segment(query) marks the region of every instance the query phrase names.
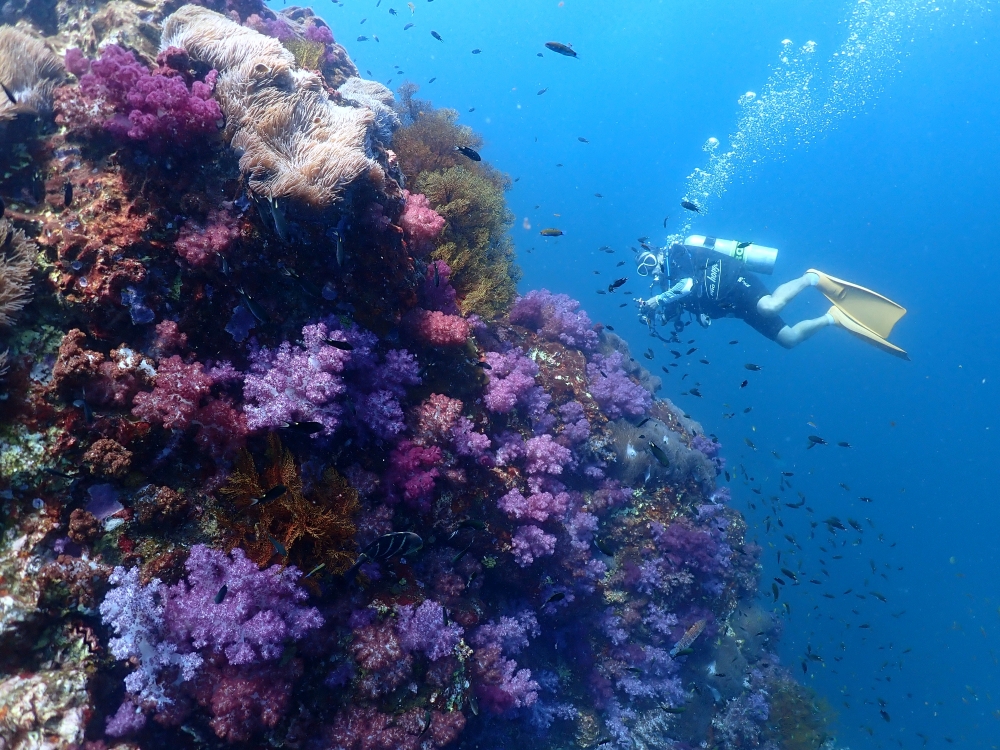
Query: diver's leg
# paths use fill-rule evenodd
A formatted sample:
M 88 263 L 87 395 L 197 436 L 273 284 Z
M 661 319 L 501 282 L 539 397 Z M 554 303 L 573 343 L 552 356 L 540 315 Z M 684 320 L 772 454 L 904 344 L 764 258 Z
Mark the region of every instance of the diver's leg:
M 805 289 L 818 283 L 819 278 L 817 274 L 808 272 L 801 277 L 782 284 L 770 294 L 760 298 L 757 303 L 757 310 L 765 315 L 778 315 L 792 299 Z
M 790 349 L 814 335 L 819 330 L 830 325 L 834 325 L 835 321 L 831 315 L 827 314 L 818 318 L 801 321 L 793 326 L 784 326 L 778 333 L 775 339 L 781 346 Z

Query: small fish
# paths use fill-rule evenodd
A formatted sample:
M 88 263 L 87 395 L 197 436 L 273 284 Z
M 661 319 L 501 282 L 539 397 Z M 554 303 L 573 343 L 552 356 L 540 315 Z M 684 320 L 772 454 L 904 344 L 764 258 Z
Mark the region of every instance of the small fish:
M 775 603 L 780 595 L 780 591 L 776 583 L 772 583 L 772 590 Z
M 578 141 L 582 143 L 589 144 L 589 140 L 584 137 L 578 137 Z
M 795 573 L 786 568 L 780 568 L 781 572 L 787 577 L 793 580 L 793 581 L 797 581 L 797 577 Z
M 468 111 L 470 113 L 475 111 L 475 107 L 470 107 Z M 515 182 L 517 181 L 516 179 Z
M 416 24 L 413 23 L 407 23 L 403 28 L 404 32 L 405 31 L 411 28 Z
M 397 13 L 395 9 L 391 8 L 388 9 L 389 14 L 394 16 L 398 14 Z
M 282 496 L 287 492 L 287 486 L 279 484 L 268 490 L 261 496 L 252 500 L 249 507 L 270 502 L 277 499 Z
M 645 417 L 635 426 L 639 428 L 641 428 L 642 427 L 649 422 L 651 418 L 649 417 Z
M 537 92 L 538 97 L 539 96 L 544 94 L 548 91 L 548 87 L 544 88 L 543 88 Z
M 415 13 L 415 5 L 413 2 L 409 2 L 408 1 L 407 6 L 411 11 L 411 15 Z
M 310 571 L 304 578 L 308 578 L 312 576 L 321 570 L 325 567 L 326 563 L 321 563 Z
M 357 561 L 345 575 L 348 580 L 352 579 L 360 565 L 367 561 L 374 562 L 388 559 L 398 555 L 404 556 L 417 551 L 423 546 L 423 541 L 420 536 L 412 532 L 390 532 L 379 537 L 366 547 L 360 554 Z
M 303 421 L 301 422 L 283 422 L 280 428 L 307 435 L 312 435 L 322 431 L 325 427 L 322 423 L 315 421 Z
M 540 235 L 547 237 L 556 237 L 561 236 L 565 233 L 561 229 L 555 228 L 545 228 L 540 231 Z
M 682 200 L 680 204 L 682 208 L 693 212 L 700 213 L 701 209 L 697 205 L 692 202 L 686 200 Z
M 606 329 L 613 332 L 614 330 L 613 326 L 609 325 L 606 326 Z
M 598 198 L 603 198 L 604 196 L 600 193 L 594 193 L 594 196 Z
M 853 528 L 859 533 L 863 533 L 863 528 L 857 520 L 849 518 L 848 521 L 849 525 Z
M 473 161 L 477 162 L 481 161 L 481 157 L 479 153 L 473 149 L 467 146 L 456 146 L 455 149 L 456 151 L 461 153 L 468 158 Z
M 881 708 L 879 712 L 884 721 L 889 722 L 891 721 L 890 715 L 883 709 L 882 710 Z
M 731 345 L 735 345 L 739 343 L 738 340 L 732 340 L 728 342 Z
M 287 551 L 285 547 L 272 535 L 268 534 L 268 538 L 275 550 L 279 555 L 283 557 L 287 557 Z
M 73 202 L 73 186 L 70 181 L 66 181 L 64 185 L 63 198 L 64 208 L 70 208 Z
M 236 291 L 241 298 L 243 302 L 251 313 L 260 323 L 265 324 L 269 323 L 270 319 L 265 309 L 247 294 L 242 287 L 238 287 Z
M 860 496 L 862 497 L 859 497 L 859 500 L 866 503 L 870 503 L 873 502 L 872 498 L 864 496 Z
M 431 33 L 432 37 L 439 41 L 443 41 L 442 37 L 440 36 L 438 32 L 437 32 L 433 30 L 429 33 Z
M 51 475 L 56 476 L 67 479 L 73 479 L 77 478 L 80 474 L 71 474 L 64 472 L 58 470 L 50 467 L 45 467 L 43 471 Z
M 478 367 L 488 371 L 492 370 L 492 366 L 488 362 L 483 360 L 484 361 L 477 361 L 473 366 Z
M 738 242 L 737 245 L 737 249 L 743 249 L 747 247 L 753 243 L 751 242 Z
M 749 438 L 744 438 L 744 441 L 747 445 L 749 447 L 753 450 L 757 450 L 755 445 L 754 444 Z
M 740 388 L 745 388 L 748 384 L 749 380 L 745 380 L 740 384 Z
M 762 367 L 752 363 L 745 364 L 745 369 L 752 371 L 761 371 Z
M 697 388 L 691 388 L 689 391 L 690 395 L 701 398 L 703 396 Z
M 367 20 L 367 18 L 362 18 L 359 24 L 359 25 L 363 25 Z
M 607 541 L 599 537 L 595 537 L 594 542 L 598 549 L 604 554 L 610 557 L 614 557 L 614 550 L 608 545 Z
M 354 346 L 349 342 L 331 338 L 327 338 L 325 343 L 335 348 L 340 350 L 349 352 L 354 350 Z
M 686 707 L 672 707 L 663 705 L 665 706 L 661 706 L 661 710 L 666 713 L 671 714 L 681 714 L 686 711 Z M 687 649 L 687 651 L 694 651 L 691 649 Z M 677 654 L 680 655 L 680 653 Z
M 456 529 L 472 528 L 478 531 L 484 531 L 486 528 L 486 524 L 483 520 L 469 518 L 462 521 L 457 525 Z
M 368 41 L 368 37 L 363 35 L 361 35 L 357 37 L 357 41 L 359 42 L 363 42 Z
M 565 593 L 561 592 L 556 592 L 549 597 L 544 604 L 556 603 L 565 599 Z
M 808 435 L 809 444 L 807 449 L 811 448 L 817 445 L 827 445 L 827 442 L 822 438 L 818 436 L 814 435 Z
M 880 601 L 886 604 L 887 600 L 885 596 L 879 592 L 875 591 L 871 591 L 870 594 Z
M 668 468 L 670 464 L 669 460 L 665 452 L 658 446 L 654 442 L 650 441 L 648 445 L 650 451 L 654 457 L 663 467 Z
M 574 58 L 578 57 L 577 53 L 571 46 L 558 42 L 548 42 L 544 44 L 546 48 L 561 55 Z
M 627 283 L 628 279 L 627 277 L 622 277 L 612 282 L 609 286 L 609 291 L 620 288 L 622 286 Z
M 428 83 L 432 83 L 436 81 L 436 77 L 433 77 L 428 80 Z
M 84 415 L 84 419 L 88 424 L 93 422 L 94 416 L 92 409 L 85 399 L 78 399 L 73 402 L 73 406 L 83 409 Z
M 851 448 L 852 447 L 848 442 L 844 441 L 841 441 L 837 443 L 839 447 L 847 448 Z
M 466 554 L 473 544 L 475 540 L 473 535 L 473 539 L 461 550 L 452 558 L 451 563 L 452 566 L 457 565 L 462 558 Z
M 219 590 L 214 598 L 214 602 L 216 605 L 221 604 L 224 600 L 227 594 L 228 590 L 228 586 L 224 583 Z
M 743 412 L 745 414 L 749 413 L 752 409 L 752 407 L 748 407 L 744 409 Z
M 695 347 L 691 347 L 686 353 L 688 356 L 697 351 L 697 348 Z
M 481 50 L 478 48 L 471 50 L 471 54 L 476 55 L 481 54 Z

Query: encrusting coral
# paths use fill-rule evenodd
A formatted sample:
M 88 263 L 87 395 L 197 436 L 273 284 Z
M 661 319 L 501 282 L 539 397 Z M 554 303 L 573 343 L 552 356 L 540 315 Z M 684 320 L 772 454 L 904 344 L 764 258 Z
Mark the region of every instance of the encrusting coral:
M 161 48 L 182 47 L 194 59 L 207 64 L 219 71 L 215 94 L 226 117 L 226 135 L 232 147 L 240 153 L 240 169 L 254 193 L 268 201 L 291 198 L 318 208 L 334 204 L 355 181 L 365 176 L 374 186 L 381 187 L 385 177 L 383 167 L 368 152 L 369 132 L 375 125 L 376 117 L 369 109 L 337 105 L 324 91 L 320 76 L 297 67 L 294 55 L 277 40 L 235 23 L 230 18 L 198 6 L 186 5 L 165 20 Z

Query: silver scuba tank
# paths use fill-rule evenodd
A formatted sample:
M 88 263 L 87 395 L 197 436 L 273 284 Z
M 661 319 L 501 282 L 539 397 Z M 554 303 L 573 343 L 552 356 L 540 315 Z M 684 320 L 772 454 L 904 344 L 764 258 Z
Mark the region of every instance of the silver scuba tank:
M 696 249 L 707 250 L 722 254 L 744 265 L 748 271 L 769 275 L 773 272 L 778 252 L 777 249 L 760 245 L 755 243 L 744 243 L 733 240 L 720 239 L 698 235 L 693 235 L 685 238 L 684 245 L 690 249 Z

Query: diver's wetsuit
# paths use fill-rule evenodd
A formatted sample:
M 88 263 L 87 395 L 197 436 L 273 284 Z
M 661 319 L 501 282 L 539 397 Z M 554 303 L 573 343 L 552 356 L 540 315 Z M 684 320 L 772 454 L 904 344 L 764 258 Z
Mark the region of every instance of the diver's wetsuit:
M 757 307 L 758 300 L 770 293 L 762 281 L 741 263 L 715 253 L 695 250 L 690 253 L 689 266 L 682 274 L 690 274 L 696 286 L 691 294 L 679 300 L 679 305 L 695 314 L 702 314 L 711 318 L 734 317 L 741 319 L 768 339 L 775 340 L 778 334 L 786 324 L 780 316 L 767 316 L 760 313 Z

